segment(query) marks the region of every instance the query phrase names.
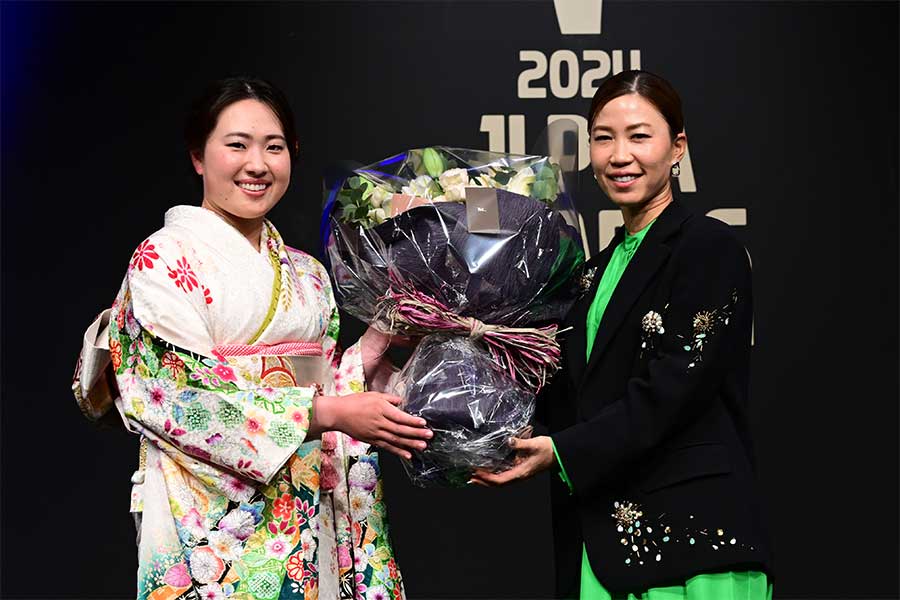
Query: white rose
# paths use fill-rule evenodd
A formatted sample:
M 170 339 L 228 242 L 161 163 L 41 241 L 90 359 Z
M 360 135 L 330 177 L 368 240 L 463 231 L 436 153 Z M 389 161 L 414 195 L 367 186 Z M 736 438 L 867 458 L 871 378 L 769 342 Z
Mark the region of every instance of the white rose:
M 444 200 L 449 201 L 462 201 L 466 199 L 465 188 L 465 184 L 456 186 L 445 188 Z
M 450 169 L 441 174 L 439 178 L 440 185 L 444 190 L 446 199 L 450 201 L 456 201 L 465 200 L 465 188 L 468 184 L 469 179 L 466 169 L 456 168 L 458 169 Z
M 367 216 L 372 221 L 376 224 L 382 224 L 386 219 L 386 214 L 384 208 L 373 208 L 368 211 Z
M 393 192 L 380 186 L 375 188 L 370 198 L 370 201 L 373 207 L 377 208 L 381 207 L 392 198 Z
M 510 192 L 527 196 L 530 194 L 531 185 L 533 184 L 536 178 L 535 174 L 530 167 L 526 167 L 526 168 L 516 173 L 506 186 L 506 190 Z
M 403 186 L 401 190 L 404 195 L 423 197 L 430 200 L 432 197 L 432 178 L 427 175 L 421 175 L 410 182 L 408 186 Z

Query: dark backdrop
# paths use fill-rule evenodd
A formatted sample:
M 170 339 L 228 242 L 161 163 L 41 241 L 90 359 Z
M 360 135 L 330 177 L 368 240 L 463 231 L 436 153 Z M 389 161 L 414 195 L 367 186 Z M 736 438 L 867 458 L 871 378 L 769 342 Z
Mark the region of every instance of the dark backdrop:
M 298 116 L 302 152 L 292 186 L 271 216 L 290 244 L 315 252 L 323 168 L 343 158 L 369 163 L 407 148 L 435 144 L 528 151 L 552 114 L 585 114 L 593 77 L 639 64 L 670 79 L 683 95 L 691 159 L 677 194 L 697 210 L 732 209 L 716 214 L 735 225 L 753 260 L 756 308 L 752 395 L 762 488 L 771 514 L 779 572 L 775 590 L 781 598 L 894 597 L 898 594 L 898 4 L 885 2 L 602 2 L 602 32 L 563 34 L 551 1 L 296 2 L 283 4 L 2 3 L 2 595 L 9 597 L 132 597 L 136 562 L 128 500 L 138 441 L 121 431 L 97 429 L 82 418 L 68 389 L 82 331 L 99 310 L 111 304 L 134 246 L 161 225 L 166 207 L 201 200 L 179 135 L 185 106 L 204 81 L 229 74 L 250 73 L 273 79 L 288 92 Z M 551 592 L 552 557 L 546 477 L 503 490 L 422 491 L 409 485 L 396 459 L 387 458 L 384 467 L 396 549 L 411 597 L 547 597 Z M 610 228 L 597 225 L 615 212 L 584 171 L 576 194 L 594 252 Z M 362 328 L 348 319 L 342 337 L 351 342 Z

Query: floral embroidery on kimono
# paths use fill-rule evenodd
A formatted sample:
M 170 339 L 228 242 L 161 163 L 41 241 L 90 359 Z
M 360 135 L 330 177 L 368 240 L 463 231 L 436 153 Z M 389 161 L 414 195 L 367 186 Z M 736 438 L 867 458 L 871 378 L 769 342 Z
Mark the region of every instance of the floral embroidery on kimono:
M 338 432 L 325 432 L 320 440 L 306 439 L 316 394 L 341 395 L 365 390 L 359 345 L 339 355 L 336 343 L 340 325 L 328 275 L 313 257 L 285 246 L 274 227 L 266 222 L 259 250 L 252 247 L 242 235 L 213 213 L 197 207 L 176 207 L 167 212 L 165 227 L 140 244 L 133 256 L 110 318 L 110 354 L 121 394 L 115 403 L 128 428 L 142 436 L 142 468 L 133 479 L 132 510 L 140 513 L 138 599 L 161 600 L 180 598 L 231 599 L 402 598 L 404 591 L 391 546 L 377 454 L 369 446 Z

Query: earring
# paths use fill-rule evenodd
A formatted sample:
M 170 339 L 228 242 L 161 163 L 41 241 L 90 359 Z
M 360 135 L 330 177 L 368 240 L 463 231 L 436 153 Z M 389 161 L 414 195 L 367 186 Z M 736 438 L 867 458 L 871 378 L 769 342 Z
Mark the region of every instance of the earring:
M 675 177 L 679 177 L 681 173 L 681 169 L 680 164 L 681 163 L 677 162 L 672 165 L 671 170 L 671 174 Z
M 592 175 L 596 182 L 597 180 L 598 182 L 596 172 L 592 172 Z

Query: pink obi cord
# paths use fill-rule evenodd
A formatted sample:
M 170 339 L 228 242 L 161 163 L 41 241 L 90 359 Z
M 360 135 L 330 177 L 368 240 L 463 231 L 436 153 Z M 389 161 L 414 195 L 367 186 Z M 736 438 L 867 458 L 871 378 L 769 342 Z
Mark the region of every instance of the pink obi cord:
M 320 343 L 312 342 L 285 342 L 276 344 L 256 344 L 252 345 L 238 344 L 223 344 L 213 348 L 213 353 L 224 357 L 235 356 L 251 356 L 255 355 L 268 356 L 322 356 L 323 350 Z

